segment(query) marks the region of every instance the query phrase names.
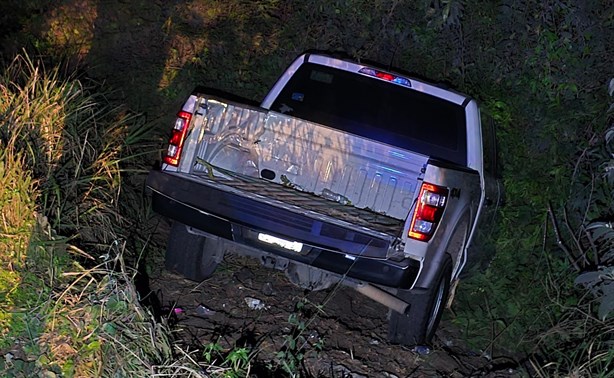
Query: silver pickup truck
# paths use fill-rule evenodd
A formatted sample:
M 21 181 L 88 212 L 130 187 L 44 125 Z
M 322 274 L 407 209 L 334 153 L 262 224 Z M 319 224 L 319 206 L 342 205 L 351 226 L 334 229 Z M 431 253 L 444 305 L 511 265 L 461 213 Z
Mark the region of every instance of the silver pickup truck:
M 437 327 L 445 304 L 462 270 L 474 269 L 490 261 L 491 249 L 477 245 L 477 234 L 489 235 L 500 198 L 493 124 L 480 114 L 476 101 L 464 95 L 402 74 L 326 54 L 308 53 L 299 56 L 284 72 L 259 107 L 226 100 L 196 88 L 178 113 L 161 167 L 150 172 L 147 181 L 155 211 L 173 220 L 166 256 L 166 267 L 197 281 L 211 276 L 225 253 L 237 253 L 259 259 L 263 265 L 284 271 L 291 282 L 306 289 L 319 290 L 338 284 L 347 285 L 390 308 L 388 337 L 391 342 L 412 345 L 430 343 Z

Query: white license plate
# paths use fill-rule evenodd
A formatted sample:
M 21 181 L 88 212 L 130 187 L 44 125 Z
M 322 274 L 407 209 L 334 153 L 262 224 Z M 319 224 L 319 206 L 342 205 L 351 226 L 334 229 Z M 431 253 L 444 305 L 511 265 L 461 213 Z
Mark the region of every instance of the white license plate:
M 282 239 L 268 234 L 262 233 L 258 233 L 258 240 L 265 243 L 282 247 L 282 248 L 290 250 L 296 252 L 301 252 L 304 243 Z

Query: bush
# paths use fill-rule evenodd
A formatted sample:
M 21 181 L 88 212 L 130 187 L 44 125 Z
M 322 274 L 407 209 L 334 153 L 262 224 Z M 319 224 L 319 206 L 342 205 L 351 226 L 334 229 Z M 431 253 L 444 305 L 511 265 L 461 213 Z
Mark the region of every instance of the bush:
M 611 348 L 614 332 L 614 233 L 612 229 L 614 216 L 614 176 L 612 170 L 614 163 L 614 125 L 611 118 L 614 107 L 611 105 L 606 122 L 610 128 L 594 139 L 594 143 L 580 154 L 573 177 L 572 193 L 563 210 L 563 216 L 561 222 L 551 210 L 551 220 L 558 244 L 576 273 L 567 279 L 566 285 L 573 280 L 577 291 L 565 297 L 551 295 L 550 300 L 558 306 L 559 315 L 554 326 L 542 336 L 539 344 L 541 348 L 533 363 L 541 376 L 610 376 L 614 365 L 614 353 Z M 550 293 L 559 293 L 558 282 L 551 282 Z M 611 79 L 609 91 L 611 97 L 614 91 L 614 79 Z

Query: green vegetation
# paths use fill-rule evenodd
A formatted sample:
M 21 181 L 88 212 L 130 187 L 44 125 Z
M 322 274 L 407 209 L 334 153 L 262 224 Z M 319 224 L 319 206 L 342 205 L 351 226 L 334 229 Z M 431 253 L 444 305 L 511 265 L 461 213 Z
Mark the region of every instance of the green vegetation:
M 149 312 L 139 304 L 131 270 L 124 265 L 125 243 L 119 235 L 123 219 L 118 210 L 118 196 L 123 170 L 120 166 L 129 158 L 123 153 L 127 145 L 117 141 L 134 141 L 141 131 L 133 120 L 107 104 L 101 96 L 74 78 L 61 78 L 58 68 L 48 71 L 22 54 L 8 65 L 0 78 L 0 117 L 2 124 L 0 131 L 0 178 L 3 188 L 0 206 L 2 210 L 0 257 L 0 297 L 3 303 L 0 312 L 0 347 L 6 353 L 0 363 L 0 371 L 3 376 L 45 375 L 88 376 L 143 376 L 155 371 L 173 371 L 173 348 L 168 339 L 169 331 L 163 323 L 157 323 Z M 78 246 L 88 246 L 88 253 Z
M 497 256 L 486 273 L 461 283 L 451 318 L 463 331 L 468 341 L 487 356 L 510 355 L 543 376 L 606 375 L 612 370 L 613 248 L 613 152 L 612 109 L 605 89 L 611 77 L 614 5 L 604 2 L 481 1 L 309 0 L 300 2 L 262 1 L 193 1 L 165 7 L 147 2 L 57 1 L 34 1 L 6 1 L 0 8 L 0 31 L 6 31 L 3 56 L 12 58 L 11 46 L 25 45 L 53 61 L 82 62 L 86 74 L 122 91 L 104 98 L 99 87 L 63 74 L 63 69 L 44 70 L 38 62 L 22 57 L 4 65 L 0 83 L 0 214 L 0 285 L 2 349 L 18 346 L 0 366 L 8 374 L 45 371 L 75 375 L 113 375 L 116 367 L 121 375 L 148 375 L 156 365 L 198 376 L 199 368 L 179 363 L 191 360 L 173 346 L 165 327 L 138 304 L 131 282 L 134 267 L 122 265 L 123 256 L 134 262 L 148 246 L 146 205 L 138 188 L 157 146 L 150 132 L 166 134 L 166 122 L 150 123 L 144 119 L 167 118 L 195 84 L 205 84 L 258 101 L 283 69 L 298 53 L 311 48 L 346 52 L 352 56 L 391 64 L 474 95 L 498 122 L 507 204 L 501 211 Z M 242 350 L 221 352 L 213 344 L 204 348 L 204 363 L 218 365 L 217 374 L 234 377 L 249 371 L 252 355 Z M 278 357 L 281 368 L 290 374 L 303 359 L 301 347 L 306 323 L 296 317 L 289 319 L 294 331 Z M 137 116 L 113 105 L 123 101 L 136 110 L 161 113 Z
M 269 369 L 273 371 L 280 370 L 292 377 L 300 377 L 300 372 L 304 371 L 304 359 L 308 353 L 314 353 L 316 354 L 322 350 L 325 341 L 319 337 L 313 344 L 308 341 L 309 326 L 317 317 L 322 310 L 322 305 L 314 305 L 303 298 L 296 303 L 294 312 L 289 315 L 288 322 L 291 327 L 290 331 L 285 337 L 283 345 L 277 353 L 275 361 L 269 365 Z
M 202 355 L 205 363 L 209 365 L 209 372 L 213 375 L 218 376 L 222 376 L 225 378 L 236 378 L 249 376 L 251 365 L 251 357 L 247 348 L 234 348 L 224 355 L 223 347 L 217 343 L 212 343 L 205 346 Z
M 614 324 L 614 278 L 612 274 L 614 267 L 614 234 L 612 230 L 612 218 L 614 207 L 614 182 L 611 168 L 614 161 L 612 138 L 614 124 L 610 105 L 607 122 L 609 129 L 595 137 L 594 142 L 583 150 L 576 163 L 577 170 L 571 178 L 572 188 L 561 217 L 557 218 L 550 212 L 551 226 L 561 252 L 574 270 L 565 275 L 560 275 L 559 281 L 547 280 L 546 285 L 554 314 L 558 315 L 554 326 L 542 333 L 540 343 L 542 350 L 538 356 L 550 359 L 549 364 L 539 371 L 541 376 L 572 374 L 580 376 L 611 376 L 614 365 L 614 354 L 611 347 Z M 613 94 L 613 78 L 609 88 L 609 95 Z M 572 283 L 576 284 L 574 288 L 566 287 Z

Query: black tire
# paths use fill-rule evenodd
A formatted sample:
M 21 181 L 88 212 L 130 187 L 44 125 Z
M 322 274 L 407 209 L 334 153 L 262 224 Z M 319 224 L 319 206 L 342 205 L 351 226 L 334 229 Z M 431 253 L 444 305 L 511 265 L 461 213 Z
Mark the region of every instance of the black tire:
M 211 276 L 223 258 L 223 247 L 219 240 L 193 234 L 188 231 L 186 225 L 178 222 L 174 222 L 171 229 L 167 245 L 165 264 L 167 270 L 176 272 L 191 280 L 199 282 Z
M 397 297 L 411 304 L 407 314 L 401 314 L 395 311 L 390 311 L 389 327 L 388 338 L 390 342 L 409 346 L 430 344 L 438 326 L 449 294 L 452 269 L 452 260 L 447 254 L 436 276 L 431 287 L 427 289 L 417 290 L 399 290 Z

